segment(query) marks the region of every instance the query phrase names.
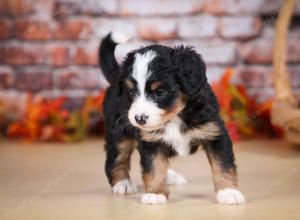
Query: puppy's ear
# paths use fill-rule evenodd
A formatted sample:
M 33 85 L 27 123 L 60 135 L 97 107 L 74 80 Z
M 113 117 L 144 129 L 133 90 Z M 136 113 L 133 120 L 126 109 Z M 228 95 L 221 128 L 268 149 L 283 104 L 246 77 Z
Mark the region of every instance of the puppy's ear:
M 206 72 L 206 67 L 204 62 L 199 54 L 195 52 L 195 50 L 191 47 L 180 46 L 175 48 L 174 49 L 173 59 L 175 70 L 175 75 L 178 81 L 181 86 L 181 90 L 185 93 L 191 98 L 196 98 L 200 91 L 203 87 L 207 81 Z

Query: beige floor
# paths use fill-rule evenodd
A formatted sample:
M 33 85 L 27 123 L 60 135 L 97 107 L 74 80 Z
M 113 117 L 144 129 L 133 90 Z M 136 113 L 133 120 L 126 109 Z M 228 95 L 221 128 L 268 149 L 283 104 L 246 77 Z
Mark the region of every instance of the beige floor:
M 137 153 L 133 159 L 133 180 L 139 184 L 139 191 L 137 195 L 122 197 L 112 195 L 103 171 L 104 155 L 101 140 L 93 140 L 78 144 L 37 144 L 33 145 L 21 143 L 0 143 L 0 219 L 18 219 L 22 220 L 47 219 L 66 219 L 111 220 L 120 219 L 124 220 L 147 219 L 231 219 L 300 219 L 300 150 L 286 150 L 288 146 L 281 141 L 256 141 L 239 143 L 235 145 L 236 155 L 239 168 L 241 189 L 248 199 L 248 204 L 240 206 L 224 206 L 216 204 L 207 160 L 202 152 L 187 158 L 177 158 L 172 162 L 172 166 L 186 177 L 188 181 L 186 185 L 178 187 L 172 187 L 169 204 L 160 206 L 147 206 L 139 204 L 138 200 L 142 191 Z

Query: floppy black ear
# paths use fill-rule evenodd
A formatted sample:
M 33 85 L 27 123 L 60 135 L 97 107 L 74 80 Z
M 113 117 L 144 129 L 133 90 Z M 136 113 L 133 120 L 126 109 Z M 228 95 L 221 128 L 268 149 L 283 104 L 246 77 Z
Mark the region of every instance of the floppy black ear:
M 196 53 L 194 49 L 190 47 L 179 46 L 179 47 L 174 48 L 174 54 L 173 58 L 175 70 L 175 75 L 178 81 L 181 86 L 181 90 L 185 93 L 191 98 L 197 97 L 200 91 L 203 87 L 207 81 L 206 72 L 206 65 L 202 59 L 200 54 Z

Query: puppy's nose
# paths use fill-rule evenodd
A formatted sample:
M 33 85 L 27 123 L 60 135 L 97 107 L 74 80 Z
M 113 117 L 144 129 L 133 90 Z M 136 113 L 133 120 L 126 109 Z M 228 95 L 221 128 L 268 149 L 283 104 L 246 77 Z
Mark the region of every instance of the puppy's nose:
M 142 115 L 135 115 L 135 119 L 137 123 L 137 124 L 142 125 L 146 124 L 147 120 L 147 119 L 150 117 L 144 114 L 140 114 Z

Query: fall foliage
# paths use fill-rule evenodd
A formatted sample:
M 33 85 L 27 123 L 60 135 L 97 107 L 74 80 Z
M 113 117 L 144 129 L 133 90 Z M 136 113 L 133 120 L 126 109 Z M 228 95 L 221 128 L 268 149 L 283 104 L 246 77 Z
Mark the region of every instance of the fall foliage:
M 60 97 L 50 100 L 43 98 L 39 98 L 29 95 L 24 113 L 21 118 L 8 124 L 6 128 L 6 135 L 12 139 L 21 138 L 30 141 L 57 141 L 70 142 L 83 140 L 89 134 L 95 130 L 98 130 L 97 136 L 101 135 L 103 131 L 103 125 L 102 110 L 105 91 L 100 91 L 96 97 L 88 96 L 85 100 L 83 107 L 72 111 L 67 110 L 64 105 L 67 100 L 67 97 Z M 217 97 L 221 111 L 221 115 L 225 122 L 227 128 L 232 139 L 236 141 L 246 138 L 261 136 L 261 135 L 274 136 L 282 135 L 282 129 L 272 126 L 270 119 L 270 112 L 272 105 L 272 100 L 259 104 L 252 98 L 248 96 L 245 87 L 241 85 L 237 85 L 230 83 L 234 74 L 234 70 L 229 68 L 225 71 L 220 80 L 212 83 L 212 87 Z M 4 103 L 0 101 L 0 126 L 5 120 L 5 112 Z

